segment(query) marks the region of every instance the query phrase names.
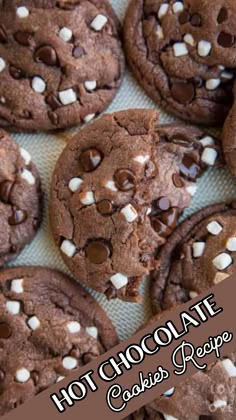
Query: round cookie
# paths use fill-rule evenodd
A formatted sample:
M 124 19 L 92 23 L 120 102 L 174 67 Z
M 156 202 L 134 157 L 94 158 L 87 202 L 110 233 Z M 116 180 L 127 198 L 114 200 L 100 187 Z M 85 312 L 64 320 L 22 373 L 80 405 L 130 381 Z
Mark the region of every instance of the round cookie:
M 0 2 L 0 126 L 8 130 L 19 131 L 52 130 L 65 128 L 76 124 L 90 121 L 107 107 L 115 95 L 121 83 L 124 69 L 124 60 L 119 37 L 119 23 L 108 1 L 104 0 L 79 0 L 67 2 L 63 0 L 14 0 L 10 2 Z
M 15 141 L 5 132 L 0 129 L 0 267 L 17 257 L 26 245 L 30 243 L 34 237 L 39 227 L 42 216 L 42 195 L 40 178 L 36 166 L 32 163 L 30 154 L 22 148 L 19 148 Z
M 214 205 L 208 206 L 184 221 L 173 233 L 162 248 L 158 257 L 159 271 L 153 276 L 151 288 L 151 296 L 153 309 L 154 313 L 167 309 L 177 304 L 185 302 L 217 284 L 222 281 L 234 272 L 235 267 L 236 237 L 236 203 L 227 204 L 223 203 Z
M 222 123 L 229 112 L 232 102 L 232 89 L 235 78 L 236 60 L 235 52 L 236 34 L 236 22 L 234 18 L 236 11 L 236 4 L 234 0 L 199 0 L 131 0 L 127 13 L 124 26 L 124 38 L 127 60 L 133 72 L 139 83 L 153 100 L 170 112 L 179 117 L 195 123 L 210 125 L 216 125 Z
M 0 271 L 0 287 L 1 291 L 0 300 L 0 415 L 6 414 L 9 410 L 13 409 L 70 374 L 72 370 L 89 362 L 117 344 L 118 340 L 114 327 L 103 310 L 93 298 L 80 286 L 60 272 L 38 267 L 21 267 Z
M 50 205 L 50 219 L 55 241 L 66 263 L 76 277 L 88 286 L 112 298 L 117 297 L 132 301 L 140 301 L 139 286 L 143 276 L 149 274 L 156 266 L 154 255 L 157 247 L 163 244 L 176 225 L 178 217 L 184 209 L 190 205 L 191 197 L 196 191 L 196 180 L 204 170 L 218 161 L 219 152 L 216 141 L 197 128 L 178 125 L 168 126 L 158 126 L 158 114 L 154 110 L 141 110 L 124 111 L 105 116 L 78 133 L 68 144 L 57 163 L 53 178 Z
M 163 395 L 144 407 L 134 413 L 130 416 L 129 420 L 222 420 L 234 420 L 236 415 L 235 392 L 235 384 L 236 370 L 235 366 L 236 360 L 236 355 L 233 353 L 227 357 L 211 365 L 204 371 L 200 371 L 176 387 L 169 390 Z

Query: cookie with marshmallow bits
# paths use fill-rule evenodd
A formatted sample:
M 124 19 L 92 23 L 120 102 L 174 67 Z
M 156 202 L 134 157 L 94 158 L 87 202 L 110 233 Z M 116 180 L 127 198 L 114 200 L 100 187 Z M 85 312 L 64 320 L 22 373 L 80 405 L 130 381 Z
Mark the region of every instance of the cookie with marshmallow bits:
M 79 124 L 90 122 L 110 104 L 120 86 L 124 70 L 124 59 L 119 36 L 120 29 L 118 20 L 107 0 L 79 0 L 75 1 L 55 0 L 14 0 L 10 2 L 0 2 L 0 126 L 8 130 L 17 131 L 56 130 Z
M 42 218 L 42 194 L 40 177 L 36 167 L 32 161 L 31 156 L 27 150 L 20 148 L 12 138 L 4 131 L 0 129 L 0 267 L 17 257 L 26 245 L 30 243 L 36 234 Z
M 236 3 L 232 0 L 199 0 L 131 0 L 127 13 L 124 28 L 125 49 L 128 62 L 139 83 L 153 100 L 171 113 L 190 122 L 211 125 L 217 125 L 223 122 L 227 115 L 232 104 L 232 89 L 235 78 L 236 60 L 234 52 L 236 43 L 236 23 L 234 18 L 236 11 Z
M 0 416 L 5 414 L 52 385 L 62 380 L 74 370 L 89 362 L 118 344 L 118 339 L 112 324 L 98 303 L 80 286 L 60 272 L 40 267 L 21 267 L 2 270 L 0 276 Z
M 206 207 L 187 219 L 179 226 L 175 230 L 162 249 L 158 257 L 159 267 L 159 271 L 153 275 L 151 290 L 151 294 L 153 309 L 155 313 L 163 309 L 167 309 L 173 306 L 187 301 L 224 280 L 235 271 L 236 247 L 236 202 L 229 204 L 222 203 Z
M 129 420 L 234 420 L 236 415 L 235 394 L 236 362 L 236 353 L 231 353 L 221 360 L 219 360 L 215 363 L 208 366 L 206 370 L 197 373 L 177 386 L 166 391 L 163 395 L 134 413 L 129 418 Z M 159 317 L 155 317 L 149 322 L 156 321 L 163 316 L 166 311 L 159 313 Z
M 63 152 L 57 164 L 53 178 L 50 211 L 51 225 L 55 240 L 66 263 L 76 277 L 88 286 L 106 295 L 109 299 L 117 297 L 132 301 L 140 301 L 139 286 L 143 276 L 148 274 L 156 265 L 154 256 L 155 250 L 164 243 L 176 225 L 179 216 L 185 208 L 190 205 L 191 199 L 197 188 L 196 181 L 205 169 L 214 165 L 219 161 L 220 154 L 217 141 L 197 128 L 178 125 L 158 126 L 158 112 L 150 110 L 128 110 L 105 116 L 79 132 L 69 143 Z

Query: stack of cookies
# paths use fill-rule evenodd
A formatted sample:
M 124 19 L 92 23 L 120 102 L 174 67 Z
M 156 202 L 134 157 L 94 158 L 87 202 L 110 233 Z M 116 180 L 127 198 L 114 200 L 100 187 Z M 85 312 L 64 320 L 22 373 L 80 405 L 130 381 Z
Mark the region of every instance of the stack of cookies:
M 236 76 L 236 4 L 233 0 L 131 0 L 128 5 L 122 34 L 121 25 L 107 0 L 14 0 L 10 2 L 0 1 L 0 266 L 0 404 L 0 416 L 66 377 L 73 370 L 89 362 L 117 344 L 118 336 L 108 316 L 95 300 L 78 282 L 108 298 L 142 304 L 140 285 L 149 276 L 151 301 L 154 319 L 161 316 L 162 312 L 187 301 L 233 274 L 236 248 L 236 204 L 233 200 L 204 208 L 180 224 L 179 220 L 185 209 L 191 207 L 191 201 L 198 188 L 197 181 L 209 168 L 227 165 L 232 175 L 236 175 L 236 106 L 234 102 L 234 84 Z M 236 413 L 235 396 L 231 386 L 236 375 L 235 354 L 213 365 L 204 373 L 198 373 L 182 386 L 168 391 L 154 402 L 133 415 L 133 419 L 198 420 L 234 420 Z M 16 258 L 33 239 L 42 222 L 43 194 L 39 173 L 28 151 L 18 145 L 8 132 L 48 132 L 65 129 L 80 124 L 76 133 L 68 142 L 57 162 L 52 178 L 49 211 L 51 232 L 62 258 L 73 276 L 73 280 L 61 272 L 44 267 L 2 268 Z M 128 109 L 98 117 L 109 105 L 118 91 L 124 75 L 125 62 L 123 50 L 132 73 L 140 85 L 160 108 L 186 121 L 165 125 L 159 124 L 159 111 L 148 109 Z M 210 134 L 209 126 L 224 125 L 223 138 Z M 220 382 L 225 390 L 224 395 L 216 388 Z

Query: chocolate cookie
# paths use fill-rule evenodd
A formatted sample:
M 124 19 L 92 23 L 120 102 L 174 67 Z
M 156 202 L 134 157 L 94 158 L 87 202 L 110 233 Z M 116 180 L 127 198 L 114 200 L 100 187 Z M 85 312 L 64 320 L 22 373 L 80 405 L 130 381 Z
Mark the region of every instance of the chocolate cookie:
M 0 267 L 17 257 L 24 247 L 31 242 L 39 227 L 42 216 L 42 195 L 40 178 L 36 166 L 32 163 L 30 154 L 22 148 L 19 148 L 15 142 L 7 133 L 0 129 Z
M 124 61 L 119 38 L 119 23 L 112 9 L 107 0 L 78 0 L 74 1 L 56 0 L 14 0 L 10 2 L 0 1 L 0 126 L 16 131 L 51 130 L 65 128 L 79 123 L 91 121 L 94 117 L 105 109 L 112 100 L 121 83 L 124 67 Z
M 85 284 L 111 298 L 117 297 L 133 301 L 139 301 L 139 286 L 143 276 L 148 274 L 155 266 L 154 253 L 157 247 L 163 244 L 176 225 L 178 217 L 185 207 L 190 205 L 191 197 L 196 191 L 196 180 L 203 170 L 214 164 L 218 159 L 219 153 L 215 140 L 196 128 L 178 125 L 168 126 L 158 126 L 158 116 L 156 111 L 148 110 L 128 110 L 105 116 L 77 134 L 64 150 L 57 164 L 53 178 L 50 208 L 51 225 L 56 243 L 61 250 L 63 258 L 75 276 Z
M 185 302 L 203 292 L 213 286 L 222 281 L 234 272 L 235 268 L 234 264 L 236 248 L 236 203 L 228 204 L 223 203 L 209 206 L 203 209 L 186 220 L 175 230 L 168 240 L 158 256 L 159 270 L 153 277 L 151 294 L 153 309 L 155 313 L 163 309 L 167 309 L 177 304 Z
M 129 420 L 234 420 L 236 416 L 235 391 L 236 369 L 236 352 L 223 359 L 211 365 L 204 371 L 200 371 L 174 388 L 168 390 L 165 394 L 131 415 Z
M 70 374 L 72 370 L 89 362 L 117 344 L 118 340 L 113 325 L 97 302 L 81 287 L 62 273 L 44 268 L 37 267 L 17 268 L 0 271 L 0 411 L 0 415 L 6 414 L 9 410 L 13 409 Z
M 235 79 L 236 59 L 234 52 L 236 40 L 236 22 L 234 17 L 236 13 L 236 4 L 234 0 L 198 0 L 131 0 L 126 16 L 124 28 L 124 37 L 127 60 L 137 80 L 151 98 L 168 111 L 179 117 L 195 123 L 210 125 L 220 124 L 225 118 L 232 104 L 232 87 Z

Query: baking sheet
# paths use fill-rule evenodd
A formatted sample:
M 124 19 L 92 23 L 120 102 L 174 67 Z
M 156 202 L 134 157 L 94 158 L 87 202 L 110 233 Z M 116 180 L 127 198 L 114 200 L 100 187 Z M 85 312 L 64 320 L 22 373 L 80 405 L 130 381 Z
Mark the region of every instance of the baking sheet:
M 57 160 L 66 144 L 65 138 L 81 128 L 77 127 L 63 136 L 42 133 L 31 135 L 21 134 L 13 136 L 19 145 L 27 149 L 31 154 L 34 161 L 37 165 L 41 175 L 45 197 L 44 216 L 42 226 L 37 236 L 30 246 L 26 248 L 19 258 L 12 263 L 12 265 L 40 265 L 58 269 L 70 274 L 61 257 L 53 241 L 48 221 L 48 200 L 52 173 Z M 93 291 L 90 292 L 104 308 L 112 320 L 118 332 L 120 339 L 123 340 L 132 335 L 151 315 L 149 299 L 148 281 L 144 280 L 141 289 L 143 300 L 143 304 L 134 304 L 115 300 L 108 302 L 105 297 Z M 213 169 L 203 176 L 198 183 L 198 190 L 194 198 L 191 208 L 186 210 L 184 217 L 209 204 L 225 200 L 233 197 L 236 198 L 236 186 L 235 182 L 226 169 Z M 128 70 L 126 70 L 125 77 L 121 88 L 117 96 L 107 111 L 112 112 L 129 108 L 156 108 L 155 104 L 151 101 L 139 87 Z M 123 21 L 126 8 L 128 4 L 128 0 L 110 0 L 121 21 Z M 178 120 L 160 110 L 160 122 L 164 124 Z

